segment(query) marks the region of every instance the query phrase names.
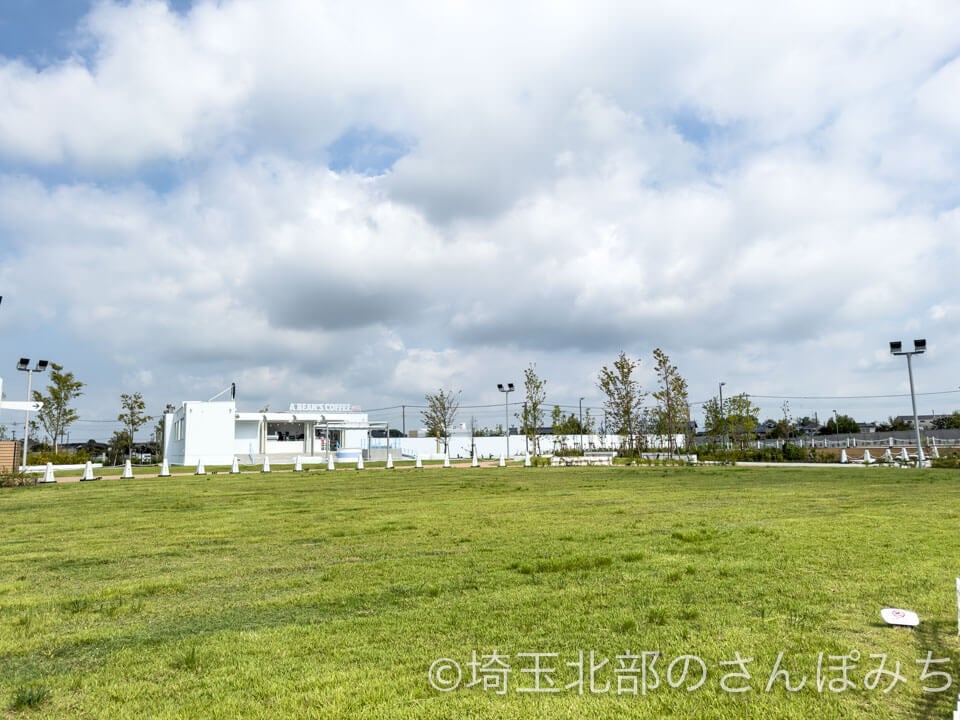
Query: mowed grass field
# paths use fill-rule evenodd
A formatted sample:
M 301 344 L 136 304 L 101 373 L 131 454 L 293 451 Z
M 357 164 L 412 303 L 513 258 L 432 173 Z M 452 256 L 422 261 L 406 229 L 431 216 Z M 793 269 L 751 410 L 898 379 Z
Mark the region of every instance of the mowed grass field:
M 960 673 L 955 577 L 960 574 L 960 474 L 951 471 L 827 468 L 510 468 L 500 469 L 348 470 L 116 480 L 0 490 L 0 717 L 143 718 L 948 718 L 956 703 Z M 878 612 L 887 605 L 915 610 L 922 622 L 915 630 L 886 626 Z

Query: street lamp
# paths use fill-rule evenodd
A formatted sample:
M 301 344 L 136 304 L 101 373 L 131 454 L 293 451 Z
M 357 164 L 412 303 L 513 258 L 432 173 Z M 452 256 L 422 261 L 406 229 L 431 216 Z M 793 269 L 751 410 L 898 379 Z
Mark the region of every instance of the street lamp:
M 508 399 L 509 393 L 514 391 L 515 387 L 513 383 L 509 383 L 505 386 L 498 383 L 497 387 L 500 392 L 504 393 L 505 401 L 505 424 L 506 446 L 506 454 L 509 459 L 510 455 L 509 448 L 509 422 Z
M 32 391 L 32 376 L 33 372 L 45 372 L 49 364 L 48 360 L 38 360 L 34 368 L 29 367 L 30 362 L 30 358 L 20 358 L 16 368 L 19 371 L 27 372 L 28 376 L 27 395 L 27 403 L 30 402 Z M 27 457 L 29 438 L 29 418 L 30 410 L 28 404 L 25 413 L 25 423 L 22 458 L 22 468 L 25 473 L 27 464 Z
M 835 435 L 836 433 L 839 437 L 839 419 L 838 412 L 835 408 L 833 411 L 834 412 L 835 420 Z
M 719 384 L 719 417 L 721 428 L 721 436 L 724 448 L 725 448 L 725 438 L 723 434 L 725 430 L 725 421 L 722 389 L 725 384 L 722 380 Z
M 581 453 L 585 452 L 584 451 L 583 434 L 583 423 L 582 419 L 583 415 L 582 404 L 584 398 L 580 396 L 579 401 L 579 423 L 580 445 Z
M 908 369 L 914 425 L 916 444 L 917 442 L 917 467 L 922 467 L 924 462 L 923 453 L 920 436 L 920 430 L 916 406 L 911 357 L 915 355 L 924 353 L 926 349 L 926 339 L 914 339 L 914 351 L 908 351 L 902 350 L 902 341 L 891 341 L 889 344 L 891 354 L 897 356 L 906 356 Z

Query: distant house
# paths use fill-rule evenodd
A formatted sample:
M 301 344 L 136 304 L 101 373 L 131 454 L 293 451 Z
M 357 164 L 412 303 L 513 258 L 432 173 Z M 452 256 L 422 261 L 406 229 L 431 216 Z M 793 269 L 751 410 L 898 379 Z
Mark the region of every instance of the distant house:
M 864 423 L 858 423 L 860 433 L 867 434 L 872 433 L 876 433 L 878 424 L 875 422 L 868 422 Z
M 933 429 L 934 425 L 936 421 L 949 416 L 949 414 L 944 414 L 919 414 L 917 417 L 920 430 L 926 430 Z M 912 415 L 902 415 L 895 418 L 895 422 L 904 422 L 912 428 L 914 423 Z

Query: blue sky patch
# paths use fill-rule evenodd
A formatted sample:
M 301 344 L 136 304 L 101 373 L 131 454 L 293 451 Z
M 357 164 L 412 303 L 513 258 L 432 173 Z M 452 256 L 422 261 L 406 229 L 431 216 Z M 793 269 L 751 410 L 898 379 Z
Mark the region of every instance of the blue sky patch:
M 32 66 L 47 66 L 71 56 L 77 51 L 76 31 L 81 19 L 89 12 L 94 0 L 0 0 L 0 55 L 9 59 L 20 59 Z M 194 0 L 167 0 L 167 5 L 174 11 L 181 14 L 190 10 Z
M 366 126 L 355 126 L 348 129 L 327 147 L 330 169 L 339 172 L 353 172 L 370 176 L 382 174 L 390 169 L 396 161 L 408 153 L 413 144 L 409 140 L 393 134 L 381 132 L 375 128 Z

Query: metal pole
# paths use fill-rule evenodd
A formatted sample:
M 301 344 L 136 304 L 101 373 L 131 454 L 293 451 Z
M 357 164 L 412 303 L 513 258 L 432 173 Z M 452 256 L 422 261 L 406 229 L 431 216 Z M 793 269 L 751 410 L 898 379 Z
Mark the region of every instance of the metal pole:
M 583 424 L 582 419 L 583 415 L 582 410 L 582 402 L 584 398 L 580 396 L 579 401 L 579 423 L 580 447 L 582 455 L 584 451 L 583 434 Z
M 725 438 L 723 435 L 725 428 L 725 420 L 723 402 L 722 388 L 726 382 L 719 382 L 719 409 L 721 429 L 721 439 L 724 449 L 726 445 Z
M 923 468 L 923 452 L 921 442 L 920 431 L 916 406 L 913 377 L 912 374 L 911 353 L 906 353 L 910 386 L 912 406 L 914 422 L 915 436 L 917 447 L 917 468 Z
M 504 392 L 505 402 L 505 424 L 506 446 L 506 457 L 509 458 L 510 457 L 509 446 L 509 430 L 508 407 L 508 402 L 509 390 Z
M 22 458 L 22 471 L 26 473 L 27 463 L 27 458 L 29 438 L 29 418 L 30 412 L 28 407 L 25 411 L 25 425 Z M 31 397 L 32 383 L 32 369 L 27 370 L 28 375 L 27 402 L 29 403 Z

